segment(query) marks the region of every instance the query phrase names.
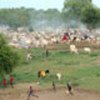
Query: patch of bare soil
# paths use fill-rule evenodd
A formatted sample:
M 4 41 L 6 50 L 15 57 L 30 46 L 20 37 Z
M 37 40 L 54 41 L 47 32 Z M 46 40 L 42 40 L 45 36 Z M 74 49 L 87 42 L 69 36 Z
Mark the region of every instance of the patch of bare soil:
M 34 97 L 34 96 L 29 99 L 32 100 L 100 100 L 100 93 L 98 92 L 92 91 L 88 91 L 80 89 L 74 89 L 73 94 L 74 95 L 71 95 L 65 92 L 67 90 L 64 88 L 59 88 L 55 91 L 54 91 L 51 89 L 45 89 L 47 90 L 43 89 L 44 90 L 38 89 L 39 87 L 35 85 L 32 87 L 36 89 L 36 93 L 35 94 L 39 96 L 38 98 Z M 6 89 L 0 89 L 0 100 L 27 100 L 27 91 L 29 84 L 20 84 L 16 86 L 15 85 L 14 89 L 10 88 L 10 87 Z

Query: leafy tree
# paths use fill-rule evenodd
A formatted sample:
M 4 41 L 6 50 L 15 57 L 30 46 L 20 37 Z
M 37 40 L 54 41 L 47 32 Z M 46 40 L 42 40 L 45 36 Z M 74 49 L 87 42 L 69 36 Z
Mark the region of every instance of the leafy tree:
M 98 20 L 97 25 L 96 27 L 100 27 L 100 8 L 97 8 L 97 14 L 96 15 Z
M 81 17 L 81 21 L 86 24 L 89 29 L 91 30 L 91 29 L 96 27 L 97 23 L 100 23 L 100 9 L 93 6 L 89 6 L 85 8 L 84 9 L 82 12 Z
M 26 26 L 30 23 L 29 22 L 28 10 L 24 8 L 18 8 L 20 9 L 16 8 L 18 9 L 0 9 L 0 25 L 7 25 L 13 28 L 16 28 L 22 26 Z
M 15 52 L 12 48 L 7 45 L 6 37 L 0 33 L 0 73 L 3 77 L 4 74 L 8 74 L 12 72 L 14 67 L 18 64 L 18 61 L 19 57 L 17 53 L 18 52 Z
M 67 17 L 75 19 L 79 19 L 81 14 L 81 11 L 86 7 L 90 5 L 92 5 L 92 0 L 65 0 L 63 12 L 66 13 L 66 17 Z

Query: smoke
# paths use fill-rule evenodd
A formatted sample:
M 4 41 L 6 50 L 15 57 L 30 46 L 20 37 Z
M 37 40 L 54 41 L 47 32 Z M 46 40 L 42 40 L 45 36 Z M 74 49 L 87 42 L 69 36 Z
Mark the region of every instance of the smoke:
M 43 11 L 39 12 L 41 11 L 34 12 L 36 11 L 31 12 L 33 11 L 29 12 L 29 18 L 30 16 L 29 20 L 30 24 L 29 24 L 34 30 L 41 31 L 47 30 L 50 31 L 51 30 L 52 31 L 58 28 L 63 28 L 67 26 L 67 23 L 63 21 L 62 16 L 61 18 L 61 13 L 57 11 L 53 11 L 52 9 L 52 12 L 47 11 L 49 12 L 48 13 L 45 11 Z M 35 13 L 37 14 L 34 14 Z M 58 14 L 55 14 L 56 13 Z
M 32 8 L 33 9 L 20 8 L 18 9 L 11 9 L 1 10 L 2 12 L 6 17 L 3 17 L 5 18 L 0 17 L 1 18 L 0 20 L 2 20 L 7 24 L 4 24 L 9 26 L 9 27 L 17 29 L 19 27 L 28 27 L 32 32 L 32 28 L 35 31 L 54 31 L 58 29 L 60 30 L 60 29 L 64 30 L 63 29 L 71 28 L 84 27 L 82 23 L 77 21 L 78 20 L 72 20 L 71 18 L 69 19 L 67 14 L 67 16 L 63 16 L 63 13 L 59 11 L 56 9 L 40 10 L 36 10 Z M 5 11 L 7 11 L 9 14 L 9 16 L 7 16 Z M 17 17 L 14 17 L 15 15 Z M 14 16 L 12 16 L 13 14 Z M 2 17 L 2 14 L 1 15 Z M 68 20 L 65 20 L 66 19 Z

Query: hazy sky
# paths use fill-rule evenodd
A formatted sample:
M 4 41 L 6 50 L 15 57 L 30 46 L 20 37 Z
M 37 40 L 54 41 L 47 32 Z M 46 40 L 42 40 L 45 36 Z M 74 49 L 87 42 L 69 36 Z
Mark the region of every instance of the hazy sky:
M 44 9 L 45 10 L 49 8 L 56 8 L 60 10 L 63 8 L 63 4 L 65 0 L 0 0 L 0 8 L 5 8 L 20 7 L 34 8 L 37 9 Z M 93 2 L 96 6 L 100 7 L 100 0 L 93 0 Z

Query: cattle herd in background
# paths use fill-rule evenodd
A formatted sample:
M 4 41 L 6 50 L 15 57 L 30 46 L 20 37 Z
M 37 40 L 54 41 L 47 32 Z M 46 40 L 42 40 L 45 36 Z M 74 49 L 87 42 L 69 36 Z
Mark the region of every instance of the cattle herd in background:
M 55 44 L 60 44 L 65 43 L 69 44 L 69 47 L 70 51 L 75 53 L 78 54 L 78 49 L 77 49 L 75 44 L 83 42 L 86 42 L 91 44 L 100 45 L 100 37 L 99 37 L 100 33 L 98 33 L 99 35 L 97 36 L 95 36 L 95 33 L 91 33 L 91 32 L 85 29 L 84 30 L 76 29 L 64 29 L 64 30 L 48 32 L 46 31 L 35 31 L 31 32 L 20 30 L 15 31 L 13 30 L 7 30 L 2 32 L 2 31 L 0 32 L 6 34 L 8 38 L 9 42 L 9 45 L 14 47 L 17 48 L 34 48 L 32 47 L 39 48 L 45 48 L 47 46 Z M 91 52 L 91 49 L 88 47 L 84 47 L 83 50 L 89 53 Z

